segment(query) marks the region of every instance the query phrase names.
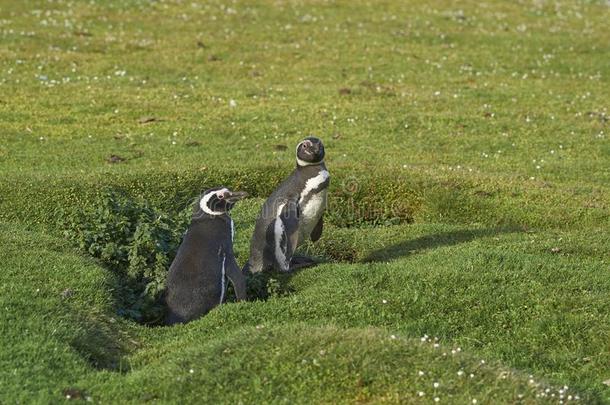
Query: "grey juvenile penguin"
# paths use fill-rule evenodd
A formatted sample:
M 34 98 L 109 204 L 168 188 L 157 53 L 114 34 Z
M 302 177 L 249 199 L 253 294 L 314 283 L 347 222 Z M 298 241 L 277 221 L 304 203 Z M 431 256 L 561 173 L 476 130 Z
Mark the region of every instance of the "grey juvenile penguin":
M 247 195 L 243 192 L 233 192 L 226 188 L 220 187 L 207 190 L 202 195 L 192 220 L 169 270 L 165 298 L 167 306 L 166 324 L 184 323 L 200 317 L 223 302 L 226 290 L 227 277 L 232 283 L 238 300 L 246 299 L 246 287 L 245 278 L 235 260 L 233 248 L 234 224 L 228 213 L 236 202 Z
M 253 273 L 257 273 L 270 268 L 274 268 L 279 271 L 289 271 L 294 252 L 298 246 L 302 244 L 309 238 L 315 242 L 320 238 L 323 227 L 323 214 L 326 208 L 327 196 L 327 190 L 330 178 L 324 162 L 325 151 L 321 140 L 314 137 L 308 137 L 301 141 L 296 147 L 296 168 L 288 178 L 284 180 L 265 202 L 258 217 L 251 242 L 249 259 L 244 269 Z

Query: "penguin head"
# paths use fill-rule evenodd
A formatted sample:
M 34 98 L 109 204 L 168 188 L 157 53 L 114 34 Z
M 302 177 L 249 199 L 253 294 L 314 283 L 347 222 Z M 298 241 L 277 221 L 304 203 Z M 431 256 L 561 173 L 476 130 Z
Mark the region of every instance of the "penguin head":
M 297 166 L 304 166 L 315 165 L 320 163 L 324 160 L 325 152 L 324 147 L 322 142 L 319 138 L 313 137 L 307 137 L 300 142 L 297 146 L 296 150 Z
M 220 215 L 227 214 L 232 209 L 236 202 L 247 196 L 247 192 L 232 191 L 225 187 L 217 187 L 206 190 L 202 195 L 199 201 L 199 208 L 205 213 L 209 215 Z

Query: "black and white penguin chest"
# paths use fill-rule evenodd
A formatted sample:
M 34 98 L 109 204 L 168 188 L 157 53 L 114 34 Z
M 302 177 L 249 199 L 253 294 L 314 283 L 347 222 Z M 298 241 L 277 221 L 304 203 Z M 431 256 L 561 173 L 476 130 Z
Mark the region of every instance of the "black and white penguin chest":
M 298 238 L 297 246 L 305 242 L 309 237 L 326 209 L 327 203 L 327 194 L 330 177 L 329 173 L 325 168 L 321 168 L 315 177 L 310 177 L 305 183 L 304 187 L 300 193 L 298 202 L 299 208 L 299 215 Z

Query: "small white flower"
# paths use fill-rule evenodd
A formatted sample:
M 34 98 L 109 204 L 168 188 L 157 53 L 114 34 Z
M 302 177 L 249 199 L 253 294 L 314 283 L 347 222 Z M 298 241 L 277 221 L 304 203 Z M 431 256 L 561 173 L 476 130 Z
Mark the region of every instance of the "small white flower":
M 382 301 L 383 304 L 387 304 L 388 301 L 384 299 Z
M 395 335 L 391 335 L 390 338 L 392 339 L 396 339 L 396 336 Z
M 439 397 L 435 397 L 434 400 L 434 402 L 439 402 L 440 400 L 440 398 Z
M 433 384 L 434 388 L 438 388 L 440 385 L 440 383 L 438 382 L 434 382 Z
M 192 374 L 194 373 L 194 371 L 191 367 L 191 369 L 189 369 L 189 373 Z
M 423 376 L 425 373 L 424 372 L 420 370 L 418 373 L 419 376 Z
M 464 373 L 464 371 L 463 370 L 459 370 L 457 373 L 458 376 L 462 376 Z
M 473 398 L 472 401 L 473 404 L 477 404 L 478 401 L 476 401 L 478 400 Z
M 229 106 L 232 108 L 238 107 L 237 106 L 237 102 L 235 100 L 231 99 L 229 102 Z
M 425 394 L 423 391 L 418 391 L 418 396 L 423 397 Z

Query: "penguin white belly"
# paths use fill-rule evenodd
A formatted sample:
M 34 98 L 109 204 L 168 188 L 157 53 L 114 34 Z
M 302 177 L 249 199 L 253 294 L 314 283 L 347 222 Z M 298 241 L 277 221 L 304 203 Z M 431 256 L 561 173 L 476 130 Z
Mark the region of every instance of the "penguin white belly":
M 307 201 L 304 207 L 300 207 L 299 228 L 299 236 L 297 245 L 300 245 L 306 241 L 310 236 L 314 228 L 320 219 L 326 207 L 327 197 L 327 190 L 325 189 L 317 193 L 312 195 Z
M 298 239 L 297 246 L 301 245 L 310 237 L 311 233 L 322 215 L 326 207 L 327 195 L 327 189 L 324 188 L 316 192 L 315 190 L 325 183 L 329 178 L 329 172 L 324 169 L 319 171 L 317 175 L 307 180 L 300 196 L 300 200 L 305 202 L 300 208 Z

